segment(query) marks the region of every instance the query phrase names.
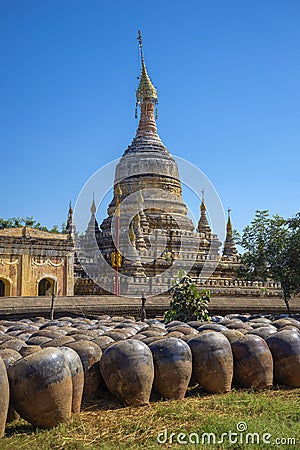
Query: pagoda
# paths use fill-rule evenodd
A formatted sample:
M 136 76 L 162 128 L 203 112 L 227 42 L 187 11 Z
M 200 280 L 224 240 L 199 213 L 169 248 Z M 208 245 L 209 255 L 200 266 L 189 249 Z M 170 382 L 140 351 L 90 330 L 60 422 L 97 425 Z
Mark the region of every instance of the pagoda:
M 158 134 L 156 124 L 158 96 L 147 70 L 143 51 L 141 32 L 138 36 L 141 64 L 141 71 L 138 88 L 136 92 L 136 106 L 140 111 L 139 124 L 133 141 L 124 152 L 115 169 L 113 196 L 107 210 L 107 216 L 99 227 L 96 217 L 96 208 L 93 200 L 91 208 L 91 218 L 83 240 L 86 248 L 91 249 L 94 282 L 100 286 L 99 294 L 102 290 L 123 295 L 158 294 L 169 289 L 179 270 L 187 270 L 199 283 L 209 276 L 226 277 L 226 262 L 230 261 L 230 277 L 233 276 L 232 263 L 237 263 L 237 254 L 232 237 L 232 229 L 227 225 L 227 236 L 223 254 L 219 256 L 220 240 L 212 231 L 206 216 L 206 209 L 203 191 L 200 219 L 196 230 L 192 221 L 188 216 L 188 209 L 182 197 L 182 188 L 177 164 Z M 95 280 L 95 242 L 106 264 L 102 264 Z M 115 276 L 120 287 L 114 287 L 116 282 Z M 86 243 L 94 241 L 92 245 Z

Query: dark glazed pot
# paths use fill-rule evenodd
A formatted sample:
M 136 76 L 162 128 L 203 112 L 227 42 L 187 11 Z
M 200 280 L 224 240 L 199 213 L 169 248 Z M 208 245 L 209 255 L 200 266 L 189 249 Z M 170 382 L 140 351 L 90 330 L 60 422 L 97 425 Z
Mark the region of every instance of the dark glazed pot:
M 71 374 L 72 380 L 72 413 L 78 413 L 80 412 L 84 386 L 84 371 L 82 363 L 80 357 L 76 351 L 70 348 L 66 347 L 61 347 L 60 350 L 63 354 L 67 363 L 68 363 Z
M 71 372 L 63 354 L 60 350 L 53 348 L 47 348 L 29 355 L 17 361 L 8 368 L 8 374 L 11 392 L 11 403 L 16 410 L 21 416 L 35 427 L 44 428 L 49 428 L 67 420 L 71 417 L 72 395 L 72 385 Z
M 232 330 L 226 329 L 225 331 L 221 331 L 221 332 L 229 341 L 231 343 L 243 337 L 245 335 L 238 330 Z
M 192 378 L 207 391 L 213 393 L 230 392 L 233 375 L 233 357 L 231 347 L 229 340 L 220 332 L 206 330 L 202 332 L 198 337 L 189 340 L 188 343 L 191 349 L 193 358 L 193 369 Z
M 154 367 L 154 380 L 153 387 L 155 391 L 163 397 L 169 399 L 181 399 L 185 396 L 190 380 L 192 372 L 192 354 L 189 345 L 185 342 L 179 339 L 173 338 L 164 338 L 150 344 L 149 347 L 153 355 Z
M 100 369 L 104 380 L 110 392 L 127 405 L 136 406 L 149 403 L 150 396 L 154 377 L 154 369 L 152 353 L 147 345 L 140 341 L 132 339 L 119 341 L 107 348 L 103 354 L 100 363 Z
M 14 338 L 12 339 L 11 339 L 2 343 L 1 342 L 0 348 L 5 349 L 14 349 L 12 350 L 18 351 L 24 346 L 26 346 L 25 342 L 20 339 Z
M 103 383 L 101 377 L 98 363 L 102 355 L 102 351 L 99 346 L 95 343 L 90 341 L 82 340 L 84 341 L 76 341 L 66 344 L 65 343 L 65 347 L 71 348 L 77 352 L 81 360 L 83 366 L 84 372 L 84 380 L 83 401 L 87 401 L 95 398 L 99 389 Z
M 209 323 L 211 324 L 205 324 L 198 327 L 198 331 L 206 330 L 219 331 L 225 331 L 227 330 L 226 326 L 225 326 L 221 324 L 213 323 Z
M 9 405 L 9 384 L 6 367 L 1 357 L 0 360 L 0 438 L 4 436 L 7 417 Z
M 273 361 L 271 353 L 265 341 L 262 337 L 252 334 L 248 334 L 236 341 L 232 342 L 232 349 L 234 357 L 234 383 L 245 388 L 263 389 L 270 388 L 273 383 Z
M 71 342 L 73 342 L 76 340 L 72 337 L 63 335 L 58 338 L 56 338 L 48 342 L 44 343 L 41 345 L 43 348 L 52 347 L 61 347 Z
M 28 355 L 36 352 L 41 350 L 42 348 L 41 346 L 37 345 L 27 345 L 26 347 L 22 347 L 19 352 L 22 357 L 28 356 Z
M 21 359 L 22 356 L 16 350 L 10 349 L 0 349 L 0 356 L 2 359 L 6 367 L 6 369 L 17 360 Z M 13 407 L 12 406 L 10 401 L 9 403 L 9 407 L 7 415 L 7 419 L 6 422 L 9 423 L 19 419 L 19 415 Z
M 298 332 L 291 330 L 282 330 L 268 337 L 266 341 L 271 351 L 274 362 L 274 377 L 278 383 L 289 386 L 296 387 L 300 387 L 300 335 Z
M 264 326 L 259 328 L 255 328 L 254 330 L 248 332 L 247 334 L 250 334 L 259 336 L 265 339 L 269 336 L 277 332 L 276 329 L 274 330 L 275 327 L 269 326 Z

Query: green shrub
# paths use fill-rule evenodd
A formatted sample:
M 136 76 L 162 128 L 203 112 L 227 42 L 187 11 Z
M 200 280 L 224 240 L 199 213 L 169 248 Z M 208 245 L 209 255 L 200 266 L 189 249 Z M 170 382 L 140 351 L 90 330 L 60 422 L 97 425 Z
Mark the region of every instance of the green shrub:
M 185 272 L 179 272 L 177 281 L 171 289 L 171 293 L 172 297 L 170 303 L 170 309 L 164 313 L 164 320 L 167 324 L 173 320 L 179 320 L 185 322 L 193 320 L 205 321 L 209 320 L 208 309 L 208 304 L 210 301 L 210 290 L 199 290 L 189 275 Z

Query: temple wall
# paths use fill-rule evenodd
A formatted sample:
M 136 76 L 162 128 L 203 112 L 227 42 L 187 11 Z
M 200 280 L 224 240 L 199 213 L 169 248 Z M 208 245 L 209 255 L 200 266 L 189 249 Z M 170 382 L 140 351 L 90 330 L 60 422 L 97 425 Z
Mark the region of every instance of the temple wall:
M 72 241 L 70 241 L 67 235 L 55 235 L 37 230 L 28 229 L 0 230 L 0 296 L 50 296 L 54 290 L 57 296 L 66 296 L 74 294 L 74 251 Z

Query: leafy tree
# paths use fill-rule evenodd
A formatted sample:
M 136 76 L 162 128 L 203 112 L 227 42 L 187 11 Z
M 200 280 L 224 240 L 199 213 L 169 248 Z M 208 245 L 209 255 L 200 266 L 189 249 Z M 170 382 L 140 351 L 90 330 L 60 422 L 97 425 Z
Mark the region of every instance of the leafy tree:
M 171 289 L 172 297 L 169 310 L 164 313 L 164 321 L 167 323 L 173 320 L 180 320 L 185 322 L 195 320 L 205 321 L 209 319 L 207 306 L 210 300 L 210 290 L 203 290 L 199 291 L 197 287 L 193 282 L 190 276 L 186 272 L 182 271 L 178 275 L 178 280 Z
M 289 302 L 292 296 L 300 292 L 300 213 L 294 218 L 287 220 L 278 215 L 270 217 L 268 211 L 257 211 L 254 219 L 249 226 L 245 227 L 244 231 L 239 243 L 245 249 L 245 253 L 241 257 L 242 264 L 239 275 L 248 280 L 259 280 L 266 281 L 270 279 L 281 283 L 282 295 L 289 314 L 290 310 Z
M 266 248 L 266 241 L 268 233 L 269 219 L 269 214 L 267 210 L 262 211 L 257 211 L 253 220 L 250 225 L 249 225 L 244 228 L 242 236 L 238 242 L 246 251 L 241 257 L 241 266 L 238 273 L 239 277 L 254 281 L 255 280 L 264 281 L 270 277 L 267 261 Z
M 28 216 L 24 218 L 21 217 L 4 219 L 0 217 L 0 229 L 9 228 L 20 228 L 24 226 L 28 226 L 39 230 L 44 231 L 55 233 L 60 233 L 60 232 L 57 225 L 54 225 L 50 231 L 47 227 L 43 226 L 32 217 L 34 216 Z

